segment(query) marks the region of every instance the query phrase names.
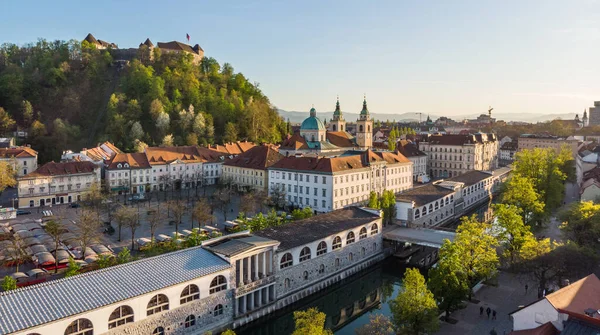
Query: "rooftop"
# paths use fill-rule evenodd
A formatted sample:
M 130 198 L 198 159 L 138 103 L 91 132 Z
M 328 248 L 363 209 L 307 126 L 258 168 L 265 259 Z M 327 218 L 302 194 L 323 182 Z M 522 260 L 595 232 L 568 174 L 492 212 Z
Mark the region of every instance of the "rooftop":
M 18 158 L 37 157 L 37 152 L 29 147 L 16 147 L 12 148 L 0 148 L 0 157 L 3 158 L 14 158 L 12 157 Z
M 99 167 L 92 162 L 84 161 L 76 161 L 74 162 L 59 162 L 61 163 L 50 162 L 43 165 L 36 170 L 24 176 L 23 178 L 45 176 L 69 175 L 85 173 L 92 173 Z
M 562 312 L 568 312 L 581 315 L 585 315 L 585 310 L 591 308 L 595 310 L 600 309 L 600 281 L 595 274 L 591 274 L 557 291 L 547 295 L 545 298 L 551 303 L 553 307 Z
M 489 134 L 477 133 L 475 134 L 460 135 L 452 134 L 448 134 L 424 135 L 421 142 L 436 145 L 467 145 L 479 143 L 495 142 L 497 139 L 495 134 Z
M 235 236 L 229 235 L 209 244 L 203 244 L 204 248 L 213 252 L 229 257 L 242 253 L 255 247 L 259 247 L 278 243 L 279 242 L 258 236 L 247 235 L 243 235 L 239 235 Z
M 271 166 L 284 157 L 284 156 L 279 153 L 277 149 L 271 145 L 262 145 L 260 146 L 256 146 L 245 152 L 240 154 L 236 157 L 225 162 L 224 165 L 244 168 L 264 170 Z
M 265 229 L 254 234 L 258 236 L 279 241 L 280 243 L 279 250 L 286 250 L 318 240 L 358 226 L 364 225 L 379 219 L 379 215 L 358 207 L 349 207 L 322 214 L 310 218 L 297 221 L 284 225 Z
M 130 168 L 150 168 L 150 164 L 145 153 L 117 153 L 112 159 L 109 163 L 107 169 L 117 169 L 119 164 L 128 164 Z
M 210 252 L 199 247 L 195 247 L 144 259 L 75 276 L 18 289 L 0 294 L 0 335 L 19 331 L 88 311 L 168 287 L 229 268 L 230 264 Z
M 419 207 L 429 203 L 437 200 L 443 197 L 453 193 L 454 191 L 437 185 L 432 183 L 423 186 L 414 188 L 397 195 L 396 198 L 398 200 L 408 202 L 414 202 L 416 207 Z
M 425 152 L 420 151 L 416 143 L 412 141 L 408 140 L 400 140 L 397 144 L 397 149 L 400 153 L 406 157 L 426 156 Z
M 455 237 L 455 233 L 446 231 L 430 229 L 417 229 L 411 228 L 399 227 L 385 233 L 383 238 L 387 239 L 408 242 L 424 246 L 436 247 L 437 248 L 441 247 L 446 239 L 453 241 Z

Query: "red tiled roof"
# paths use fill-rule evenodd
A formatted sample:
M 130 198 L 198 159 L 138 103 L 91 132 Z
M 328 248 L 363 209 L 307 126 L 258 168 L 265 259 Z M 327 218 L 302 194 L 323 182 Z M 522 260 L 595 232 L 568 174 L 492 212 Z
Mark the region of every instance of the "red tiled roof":
M 15 157 L 16 158 L 37 157 L 38 153 L 34 150 L 28 147 L 17 147 L 15 148 L 0 148 L 0 157 L 5 158 L 11 158 Z
M 308 149 L 308 146 L 306 141 L 302 136 L 301 137 L 299 132 L 295 132 L 292 136 L 288 136 L 288 138 L 283 141 L 280 147 L 280 148 L 284 148 L 288 149 L 290 148 L 294 150 L 299 150 Z
M 352 148 L 356 147 L 356 145 L 354 141 L 354 139 L 350 134 L 346 132 L 341 131 L 339 132 L 327 132 L 326 135 L 327 140 L 332 144 L 339 147 L 344 148 Z
M 91 173 L 99 167 L 93 163 L 88 161 L 81 162 L 62 162 L 60 163 L 50 162 L 43 165 L 33 172 L 30 173 L 23 177 L 25 178 L 29 177 L 48 176 L 67 175 L 87 173 Z
M 416 143 L 412 141 L 408 140 L 399 140 L 397 143 L 397 149 L 400 153 L 406 157 L 411 157 L 422 156 L 426 155 L 424 152 L 420 151 Z
M 276 148 L 271 145 L 264 145 L 260 146 L 256 146 L 232 159 L 225 162 L 224 165 L 231 166 L 254 169 L 266 170 L 268 168 L 284 157 L 284 156 L 279 153 Z
M 560 333 L 551 322 L 547 322 L 547 323 L 541 325 L 536 328 L 523 330 L 515 331 L 510 332 L 509 335 L 556 335 Z
M 191 46 L 177 41 L 173 41 L 169 42 L 158 42 L 157 44 L 158 48 L 160 48 L 170 50 L 176 50 L 183 51 L 191 53 L 198 54 L 198 52 L 194 50 Z M 198 45 L 199 50 L 203 50 L 199 47 Z
M 585 310 L 589 308 L 598 308 L 600 305 L 600 281 L 595 274 L 591 274 L 557 291 L 547 295 L 545 298 L 551 303 L 554 308 L 561 311 L 568 312 L 576 314 L 585 315 Z
M 366 168 L 371 163 L 384 161 L 391 164 L 400 163 L 410 163 L 410 160 L 398 153 L 390 152 L 375 152 L 369 150 L 352 155 L 337 157 L 296 157 L 292 156 L 283 158 L 273 165 L 272 168 L 309 171 L 315 171 L 319 172 L 330 173 L 356 169 Z
M 149 168 L 150 164 L 145 153 L 120 153 L 115 155 L 109 163 L 107 169 L 117 169 L 118 164 L 123 164 L 127 163 L 130 168 Z
M 180 160 L 187 163 L 202 162 L 203 160 L 199 152 L 198 147 L 194 146 L 176 146 L 174 147 L 147 147 L 145 151 L 146 156 L 148 161 L 150 165 L 171 163 L 176 160 Z

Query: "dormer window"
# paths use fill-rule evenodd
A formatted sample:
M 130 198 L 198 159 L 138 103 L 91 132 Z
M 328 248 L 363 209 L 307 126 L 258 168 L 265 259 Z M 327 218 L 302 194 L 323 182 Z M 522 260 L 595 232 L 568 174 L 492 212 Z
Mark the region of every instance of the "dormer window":
M 122 168 L 122 164 L 119 163 L 117 166 L 117 168 Z
M 125 168 L 129 168 L 129 164 L 127 163 L 125 163 L 124 166 Z

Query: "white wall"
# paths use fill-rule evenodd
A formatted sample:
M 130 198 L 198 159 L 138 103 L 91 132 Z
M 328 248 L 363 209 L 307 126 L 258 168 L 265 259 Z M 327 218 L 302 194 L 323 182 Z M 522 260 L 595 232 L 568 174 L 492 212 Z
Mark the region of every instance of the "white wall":
M 513 330 L 515 331 L 535 328 L 547 322 L 557 321 L 559 318 L 559 312 L 545 299 L 543 299 L 518 311 L 512 314 L 513 324 Z

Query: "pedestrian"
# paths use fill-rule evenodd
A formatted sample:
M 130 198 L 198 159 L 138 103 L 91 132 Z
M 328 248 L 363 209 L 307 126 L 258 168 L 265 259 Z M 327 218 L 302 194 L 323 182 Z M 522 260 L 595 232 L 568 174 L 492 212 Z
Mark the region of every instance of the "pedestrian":
M 486 310 L 486 312 L 488 319 L 489 319 L 491 311 L 490 307 L 489 306 Z
M 483 306 L 480 306 L 480 318 L 483 314 L 484 310 Z
M 525 289 L 527 295 L 528 289 L 528 284 L 525 284 Z
M 492 315 L 492 320 L 496 320 L 496 314 L 497 314 L 495 310 L 493 310 Z

